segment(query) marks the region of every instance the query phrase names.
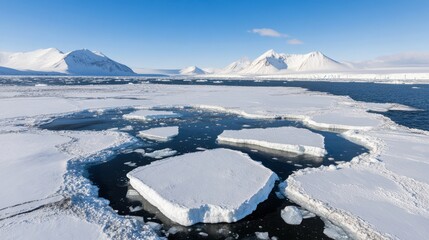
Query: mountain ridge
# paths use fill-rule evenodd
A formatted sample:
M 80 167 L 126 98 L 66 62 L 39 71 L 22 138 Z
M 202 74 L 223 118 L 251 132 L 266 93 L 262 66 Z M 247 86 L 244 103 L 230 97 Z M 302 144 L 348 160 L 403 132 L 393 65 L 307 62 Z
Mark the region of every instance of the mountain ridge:
M 55 48 L 48 48 L 46 49 L 40 49 L 32 51 L 11 53 L 7 52 L 0 52 L 0 67 L 2 67 L 4 72 L 12 74 L 16 74 L 49 75 L 53 75 L 57 74 L 62 75 L 135 75 L 134 71 L 130 68 L 109 58 L 100 52 L 91 51 L 87 49 L 76 50 L 65 53 Z

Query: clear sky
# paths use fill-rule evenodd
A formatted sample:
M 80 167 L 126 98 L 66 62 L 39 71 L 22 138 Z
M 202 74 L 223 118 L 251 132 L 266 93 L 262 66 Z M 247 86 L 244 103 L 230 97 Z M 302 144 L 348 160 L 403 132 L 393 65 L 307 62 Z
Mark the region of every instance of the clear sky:
M 303 53 L 318 50 L 337 60 L 359 61 L 402 52 L 429 52 L 429 0 L 423 0 L 203 0 L 113 0 L 0 0 L 0 51 L 27 51 L 42 48 L 54 47 L 64 51 L 86 48 L 100 51 L 113 59 L 133 67 L 160 68 L 179 68 L 191 65 L 197 65 L 201 67 L 222 67 L 243 56 L 254 58 L 269 49 L 289 53 Z

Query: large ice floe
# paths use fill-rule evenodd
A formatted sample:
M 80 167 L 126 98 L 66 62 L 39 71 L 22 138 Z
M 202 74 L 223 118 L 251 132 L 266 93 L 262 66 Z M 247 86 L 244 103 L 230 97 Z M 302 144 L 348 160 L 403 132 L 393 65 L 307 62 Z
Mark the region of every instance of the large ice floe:
M 159 209 L 165 216 L 182 225 L 190 225 L 201 222 L 207 223 L 230 222 L 238 221 L 254 211 L 259 203 L 267 199 L 277 179 L 277 175 L 241 152 L 225 149 L 217 149 L 187 154 L 155 162 L 149 165 L 137 168 L 127 174 L 131 185 L 147 200 Z
M 314 133 L 309 130 L 300 128 L 290 127 L 280 127 L 278 128 L 256 129 L 230 130 L 225 131 L 220 135 L 218 137 L 218 141 L 227 144 L 239 144 L 262 147 L 266 149 L 286 152 L 290 152 L 298 154 L 307 154 L 317 156 L 323 156 L 327 153 L 324 147 L 324 138 L 321 134 Z
M 162 142 L 168 141 L 172 139 L 173 137 L 177 136 L 179 132 L 179 128 L 177 126 L 173 126 L 171 127 L 162 127 L 149 129 L 147 130 L 139 131 L 138 135 L 139 137 Z
M 105 161 L 117 150 L 137 141 L 126 134 L 111 131 L 93 132 L 43 131 L 37 128 L 38 124 L 52 117 L 85 110 L 95 111 L 100 109 L 136 107 L 140 109 L 150 109 L 162 107 L 190 107 L 236 114 L 249 118 L 284 118 L 296 120 L 312 127 L 338 131 L 346 138 L 366 146 L 371 152 L 357 157 L 349 163 L 343 163 L 335 167 L 309 168 L 297 171 L 288 178 L 282 190 L 289 199 L 325 219 L 327 226 L 334 224 L 350 237 L 358 239 L 425 239 L 429 234 L 429 181 L 427 173 L 429 168 L 429 133 L 399 126 L 383 116 L 367 111 L 373 109 L 390 109 L 398 104 L 369 104 L 354 101 L 349 98 L 308 91 L 299 88 L 210 86 L 191 86 L 137 84 L 132 85 L 96 86 L 0 86 L 0 150 L 4 153 L 0 159 L 0 186 L 3 192 L 0 202 L 0 236 L 19 236 L 24 229 L 57 229 L 57 219 L 62 219 L 65 224 L 75 221 L 76 225 L 68 230 L 58 227 L 61 233 L 74 231 L 84 225 L 82 232 L 89 236 L 114 239 L 157 239 L 154 231 L 148 226 L 132 218 L 118 215 L 109 207 L 108 202 L 97 197 L 97 190 L 85 176 L 85 167 L 90 163 Z M 221 184 L 211 184 L 203 193 L 212 196 L 212 187 L 216 188 Z M 240 195 L 222 195 L 238 199 L 243 192 L 239 191 Z M 244 183 L 253 180 L 246 174 Z M 228 173 L 228 168 L 222 168 L 223 173 Z M 197 190 L 187 187 L 186 191 Z M 211 179 L 205 177 L 198 180 Z

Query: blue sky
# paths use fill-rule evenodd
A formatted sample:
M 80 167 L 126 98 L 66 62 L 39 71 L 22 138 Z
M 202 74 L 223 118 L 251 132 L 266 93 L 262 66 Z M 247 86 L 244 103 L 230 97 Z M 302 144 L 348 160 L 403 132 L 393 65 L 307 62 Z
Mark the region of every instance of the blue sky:
M 318 50 L 335 59 L 357 61 L 371 59 L 381 55 L 388 55 L 403 52 L 429 52 L 429 1 L 425 0 L 246 0 L 153 0 L 149 1 L 139 0 L 64 0 L 48 1 L 0 0 L 0 51 L 27 51 L 42 48 L 55 47 L 64 51 L 84 48 L 101 51 L 113 59 L 133 67 L 162 68 L 177 68 L 193 65 L 204 67 L 222 67 L 243 56 L 254 58 L 270 48 L 279 52 L 300 53 Z

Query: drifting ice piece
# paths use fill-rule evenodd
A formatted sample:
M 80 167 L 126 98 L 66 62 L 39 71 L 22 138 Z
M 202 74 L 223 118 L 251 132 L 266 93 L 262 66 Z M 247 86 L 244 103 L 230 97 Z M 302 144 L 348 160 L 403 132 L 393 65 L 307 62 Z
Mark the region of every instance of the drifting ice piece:
M 164 127 L 154 128 L 142 131 L 139 131 L 138 137 L 144 138 L 157 141 L 164 142 L 171 140 L 174 136 L 178 135 L 179 128 L 176 126 L 172 126 L 174 127 Z
M 281 216 L 284 221 L 288 224 L 293 225 L 298 225 L 302 223 L 303 217 L 301 212 L 297 207 L 293 206 L 287 206 L 282 210 L 281 211 Z
M 127 174 L 131 185 L 147 200 L 161 211 L 165 216 L 182 225 L 188 226 L 200 222 L 208 223 L 233 222 L 240 220 L 255 210 L 258 204 L 267 199 L 277 179 L 277 175 L 259 163 L 254 161 L 246 154 L 236 151 L 225 149 L 215 149 L 178 156 L 155 162 L 149 165 L 137 168 Z
M 227 144 L 243 144 L 254 145 L 269 149 L 280 151 L 291 152 L 299 154 L 306 154 L 323 157 L 326 153 L 324 146 L 324 138 L 321 134 L 314 133 L 306 129 L 291 127 L 280 127 L 278 128 L 256 129 L 230 130 L 225 131 L 217 138 L 219 142 Z
M 178 114 L 174 113 L 170 111 L 159 111 L 143 109 L 123 115 L 123 118 L 127 120 L 135 120 L 148 121 L 156 119 L 171 118 L 175 118 L 181 116 Z

